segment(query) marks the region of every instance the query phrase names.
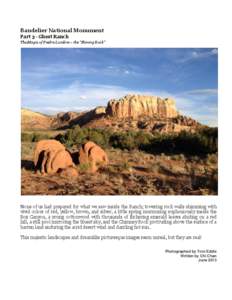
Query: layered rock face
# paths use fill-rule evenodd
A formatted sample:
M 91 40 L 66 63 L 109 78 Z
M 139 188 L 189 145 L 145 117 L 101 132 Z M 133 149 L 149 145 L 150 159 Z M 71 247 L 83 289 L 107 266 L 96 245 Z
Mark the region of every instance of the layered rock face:
M 194 120 L 179 113 L 176 108 L 175 100 L 168 98 L 163 99 L 163 98 L 157 96 L 137 95 L 127 95 L 117 100 L 113 99 L 108 102 L 107 107 L 100 106 L 88 111 L 82 112 L 74 112 L 60 113 L 55 117 L 50 117 L 39 115 L 45 124 L 46 119 L 52 129 L 66 129 L 78 125 L 81 127 L 96 128 L 104 129 L 109 128 L 115 131 L 143 130 L 149 132 L 157 132 L 164 133 L 179 132 L 183 130 L 187 131 L 194 132 L 203 126 L 203 125 Z M 29 114 L 30 118 L 30 128 L 37 128 L 38 124 L 36 121 L 38 113 L 30 112 L 22 113 L 22 129 L 26 119 L 24 116 Z
M 125 118 L 129 117 L 135 119 L 141 116 L 145 116 L 163 118 L 175 118 L 178 114 L 174 100 L 170 98 L 163 99 L 159 97 L 155 96 L 130 95 L 129 95 L 128 95 L 118 100 L 109 100 L 106 110 L 106 114 L 113 117 L 121 118 Z

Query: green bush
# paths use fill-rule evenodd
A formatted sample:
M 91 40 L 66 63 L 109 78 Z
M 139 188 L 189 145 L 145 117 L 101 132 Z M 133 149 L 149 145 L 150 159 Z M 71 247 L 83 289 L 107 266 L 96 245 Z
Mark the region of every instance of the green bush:
M 23 132 L 21 134 L 21 141 L 24 142 L 32 142 L 32 139 L 33 137 L 31 133 L 27 133 Z
M 52 137 L 48 136 L 50 135 L 38 133 L 34 133 L 32 138 L 32 142 L 37 142 L 44 139 L 49 139 Z
M 79 165 L 79 171 L 82 172 L 88 172 L 91 168 L 91 164 L 89 163 L 83 163 Z
M 112 134 L 110 138 L 110 142 L 111 146 L 115 148 L 119 148 L 123 150 L 125 149 L 130 150 L 136 148 L 135 135 L 133 132 L 130 132 L 126 133 L 116 133 Z
M 218 150 L 218 132 L 217 128 L 205 128 L 195 133 L 190 133 L 184 131 L 178 134 L 166 135 L 156 135 L 151 142 L 145 145 L 141 145 L 141 149 L 149 152 L 156 153 L 180 153 L 192 155 L 206 155 L 212 153 L 216 153 Z
M 137 132 L 130 131 L 130 132 L 123 133 L 121 132 L 112 134 L 110 138 L 110 145 L 115 148 L 119 148 L 123 150 L 125 149 L 129 150 L 138 149 L 143 145 L 148 145 L 152 139 L 152 135 L 141 131 Z
M 108 147 L 109 145 L 109 139 L 111 134 L 110 132 L 106 130 L 96 129 L 86 128 L 82 128 L 78 125 L 73 128 L 67 130 L 65 134 L 60 134 L 55 138 L 58 140 L 62 143 L 66 145 L 67 147 L 71 147 L 74 145 L 79 146 L 86 142 L 90 140 L 103 147 Z
M 22 132 L 21 135 L 21 141 L 24 142 L 37 142 L 44 139 L 50 139 L 51 137 L 47 134 L 43 133 L 39 133 L 33 132 L 32 133 Z
M 217 128 L 204 128 L 195 133 L 186 132 L 184 131 L 178 134 L 152 134 L 141 131 L 113 132 L 109 130 L 101 129 L 82 128 L 78 125 L 73 128 L 67 130 L 65 134 L 60 134 L 55 138 L 68 147 L 72 147 L 74 145 L 79 146 L 89 140 L 94 142 L 104 148 L 111 147 L 130 151 L 136 149 L 152 153 L 178 154 L 197 155 L 205 155 L 218 152 L 218 132 Z

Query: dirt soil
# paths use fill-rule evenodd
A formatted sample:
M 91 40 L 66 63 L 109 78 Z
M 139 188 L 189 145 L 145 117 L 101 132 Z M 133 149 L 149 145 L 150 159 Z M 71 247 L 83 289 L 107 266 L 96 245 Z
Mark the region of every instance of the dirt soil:
M 106 150 L 110 163 L 107 167 L 102 167 L 97 173 L 91 174 L 85 171 L 80 172 L 79 177 L 74 179 L 63 177 L 59 174 L 51 175 L 47 175 L 35 174 L 32 158 L 33 157 L 34 143 L 22 143 L 21 178 L 21 191 L 22 195 L 217 195 L 217 157 L 214 153 L 206 158 L 192 157 L 186 158 L 183 154 L 170 156 L 164 155 L 153 155 L 139 151 L 130 151 L 115 149 L 110 149 Z

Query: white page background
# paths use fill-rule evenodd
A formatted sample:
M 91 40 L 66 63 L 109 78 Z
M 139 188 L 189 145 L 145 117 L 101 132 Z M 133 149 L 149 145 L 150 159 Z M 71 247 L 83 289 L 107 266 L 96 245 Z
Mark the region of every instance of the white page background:
M 1 264 L 0 299 L 82 299 L 161 299 L 231 299 L 231 292 L 229 288 L 231 259 L 231 226 L 230 222 L 231 204 L 231 118 L 231 69 L 231 21 L 229 1 L 157 1 L 32 1 L 6 1 L 1 10 L 1 159 Z M 20 27 L 77 27 L 82 28 L 105 27 L 104 39 L 108 40 L 104 47 L 219 47 L 219 197 L 214 197 L 126 197 L 122 198 L 82 197 L 20 197 L 20 55 L 19 32 Z M 191 242 L 186 245 L 175 242 L 161 242 L 107 241 L 103 242 L 85 241 L 20 241 L 19 220 L 19 203 L 72 203 L 72 201 L 83 201 L 87 203 L 128 203 L 173 203 L 217 203 L 219 210 L 219 226 L 156 227 L 155 233 L 174 232 L 186 234 L 201 233 L 204 238 L 199 245 Z M 218 248 L 218 263 L 199 264 L 193 260 L 181 259 L 177 256 L 164 254 L 164 248 Z

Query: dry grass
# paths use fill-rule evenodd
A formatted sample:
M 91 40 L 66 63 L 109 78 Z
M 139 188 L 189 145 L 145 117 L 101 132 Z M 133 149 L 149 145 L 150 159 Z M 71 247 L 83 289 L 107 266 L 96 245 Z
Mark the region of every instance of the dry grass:
M 124 151 L 117 149 L 111 149 L 107 150 L 110 163 L 108 166 L 101 167 L 97 173 L 91 174 L 82 169 L 81 175 L 76 179 L 71 179 L 64 178 L 58 175 L 47 175 L 43 176 L 34 174 L 32 161 L 34 144 L 32 143 L 22 143 L 22 195 L 30 195 L 34 194 L 39 195 L 213 195 L 217 194 L 217 155 L 211 155 L 204 159 L 197 157 L 192 157 L 188 158 L 183 155 L 175 155 L 171 156 L 161 155 L 153 155 L 138 151 Z

